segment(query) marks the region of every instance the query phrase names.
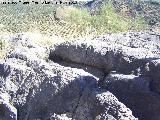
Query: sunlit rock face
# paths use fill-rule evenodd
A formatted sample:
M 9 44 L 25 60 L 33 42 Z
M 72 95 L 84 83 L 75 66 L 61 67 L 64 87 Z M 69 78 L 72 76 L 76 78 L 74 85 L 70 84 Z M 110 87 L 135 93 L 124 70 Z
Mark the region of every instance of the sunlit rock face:
M 135 33 L 126 33 L 107 35 L 97 37 L 90 39 L 81 39 L 70 42 L 66 42 L 54 45 L 50 47 L 46 47 L 35 44 L 26 36 L 24 37 L 25 34 L 20 34 L 17 36 L 13 36 L 10 41 L 16 44 L 16 48 L 8 54 L 4 60 L 0 60 L 0 119 L 5 120 L 10 120 L 14 119 L 23 120 L 83 120 L 87 119 L 90 120 L 134 120 L 140 119 L 141 120 L 156 120 L 160 119 L 160 101 L 159 103 L 160 98 L 159 94 L 160 90 L 159 85 L 160 85 L 159 78 L 159 48 L 160 50 L 159 34 L 155 33 L 146 33 L 139 32 Z

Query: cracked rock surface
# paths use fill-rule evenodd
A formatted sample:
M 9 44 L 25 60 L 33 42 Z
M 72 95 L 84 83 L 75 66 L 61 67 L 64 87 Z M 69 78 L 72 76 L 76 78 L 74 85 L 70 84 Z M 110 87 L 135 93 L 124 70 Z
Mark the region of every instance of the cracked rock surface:
M 0 112 L 0 119 L 5 120 L 83 120 L 138 120 L 136 119 L 145 120 L 156 120 L 160 119 L 160 102 L 159 93 L 160 89 L 159 74 L 160 71 L 159 66 L 159 48 L 160 44 L 158 34 L 144 33 L 124 33 L 126 34 L 121 34 L 101 36 L 90 40 L 77 40 L 55 45 L 49 48 L 33 44 L 27 37 L 20 34 L 18 36 L 14 36 L 11 41 L 15 43 L 18 46 L 7 56 L 5 60 L 0 60 Z M 4 98 L 7 94 L 8 98 Z M 138 36 L 138 38 L 133 35 Z

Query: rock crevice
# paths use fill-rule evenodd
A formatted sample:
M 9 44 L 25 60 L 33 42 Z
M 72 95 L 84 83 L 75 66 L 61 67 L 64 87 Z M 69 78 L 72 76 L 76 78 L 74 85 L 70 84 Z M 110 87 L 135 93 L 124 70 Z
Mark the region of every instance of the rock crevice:
M 135 34 L 133 33 L 127 33 L 124 35 L 121 34 L 117 35 L 105 36 L 88 40 L 77 40 L 52 46 L 51 48 L 47 48 L 33 44 L 29 39 L 18 39 L 17 48 L 8 55 L 6 59 L 0 61 L 0 76 L 2 79 L 0 83 L 0 95 L 6 92 L 9 96 L 9 103 L 18 110 L 11 109 L 11 106 L 0 103 L 0 105 L 8 106 L 5 112 L 8 114 L 0 116 L 0 118 L 6 117 L 12 115 L 16 115 L 18 120 L 33 120 L 37 119 L 42 120 L 100 120 L 156 120 L 160 119 L 160 103 L 159 93 L 160 89 L 159 74 L 159 54 L 152 53 L 153 50 L 160 51 L 156 46 L 160 46 L 155 39 L 152 40 L 149 33 L 135 33 L 142 41 L 137 41 L 137 43 L 129 36 Z M 150 40 L 155 42 L 154 44 L 150 44 Z M 135 42 L 134 47 L 130 46 Z M 151 47 L 147 47 L 148 44 Z

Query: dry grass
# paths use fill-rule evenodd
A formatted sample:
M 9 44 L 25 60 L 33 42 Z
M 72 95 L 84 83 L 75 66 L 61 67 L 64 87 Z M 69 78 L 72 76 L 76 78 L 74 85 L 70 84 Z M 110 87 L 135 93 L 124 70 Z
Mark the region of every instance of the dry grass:
M 0 40 L 0 59 L 1 59 L 5 58 L 7 53 L 9 52 L 9 48 L 11 47 L 10 43 L 1 39 Z
M 100 15 L 96 16 L 92 16 L 88 13 L 86 9 L 80 9 L 73 7 L 66 6 L 45 5 L 1 5 L 0 10 L 0 34 L 5 34 L 24 33 L 37 44 L 48 46 L 53 45 L 51 44 L 62 42 L 68 40 L 72 40 L 79 37 L 92 37 L 103 34 L 129 31 L 131 27 L 135 28 L 132 30 L 138 31 L 146 28 L 146 24 L 145 23 L 142 19 L 138 18 L 137 18 L 134 23 L 130 18 L 124 18 L 116 13 L 111 5 L 105 5 L 102 10 Z M 57 16 L 60 20 L 61 21 L 56 21 L 53 16 L 55 10 L 57 10 Z M 0 51 L 0 58 L 4 56 L 5 52 L 5 48 L 2 48 L 4 49 Z M 5 45 L 7 43 L 3 43 L 4 46 Z
M 64 39 L 62 37 L 54 35 L 50 36 L 42 34 L 38 31 L 33 31 L 35 32 L 26 32 L 25 35 L 34 43 L 40 45 L 46 46 L 50 46 L 56 43 L 60 43 L 64 42 Z
M 66 39 L 74 38 L 78 37 L 82 37 L 90 35 L 95 35 L 99 34 L 108 33 L 129 31 L 133 22 L 129 19 L 125 19 L 116 13 L 111 5 L 105 5 L 102 10 L 100 15 L 96 16 L 92 16 L 84 9 L 79 9 L 74 7 L 64 6 L 59 7 L 54 5 L 13 5 L 15 6 L 9 5 L 2 5 L 0 9 L 0 31 L 12 33 L 23 32 L 40 31 L 40 33 L 47 35 L 51 35 L 55 34 L 65 38 Z M 134 26 L 138 26 L 140 27 L 135 27 L 135 30 L 140 30 L 144 28 L 145 28 L 143 23 L 138 18 L 136 22 L 134 22 Z M 53 15 L 55 10 L 57 10 L 57 17 L 60 18 L 60 21 L 55 21 Z
M 103 6 L 101 12 L 100 10 L 100 15 L 92 16 L 90 15 L 86 9 L 80 9 L 71 7 L 67 7 L 63 8 L 65 12 L 61 17 L 69 21 L 66 22 L 69 22 L 78 26 L 78 33 L 82 33 L 83 36 L 85 32 L 86 35 L 96 35 L 109 33 L 113 33 L 131 31 L 137 31 L 146 30 L 147 28 L 148 27 L 146 22 L 140 16 L 136 15 L 134 20 L 130 17 L 124 17 L 124 14 L 123 15 L 116 13 L 112 5 L 111 4 L 107 4 Z M 64 12 L 60 11 L 58 12 L 62 13 Z M 122 11 L 121 13 L 126 13 L 123 11 Z

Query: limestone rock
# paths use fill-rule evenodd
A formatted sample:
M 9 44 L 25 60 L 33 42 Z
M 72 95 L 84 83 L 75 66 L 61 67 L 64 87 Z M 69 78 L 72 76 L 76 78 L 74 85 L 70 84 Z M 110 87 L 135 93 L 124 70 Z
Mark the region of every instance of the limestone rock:
M 159 120 L 160 110 L 159 94 L 156 94 L 160 91 L 159 82 L 160 77 L 159 74 L 159 54 L 158 54 L 160 46 L 158 40 L 158 34 L 151 35 L 150 33 L 127 33 L 125 34 L 109 35 L 97 37 L 90 40 L 77 40 L 70 42 L 65 42 L 63 44 L 52 46 L 50 54 L 48 48 L 34 44 L 24 36 L 20 34 L 19 36 L 13 37 L 13 41 L 17 47 L 7 56 L 5 60 L 0 60 L 0 94 L 5 93 L 9 95 L 6 99 L 0 97 L 1 104 L 5 109 L 5 113 L 0 118 L 3 120 L 5 115 L 8 120 L 10 120 L 11 115 L 19 120 L 71 120 L 69 119 L 78 120 L 126 120 L 137 120 L 137 118 L 144 120 Z M 114 75 L 112 71 L 115 71 Z M 157 51 L 156 53 L 152 51 Z
M 151 86 L 154 91 L 160 93 L 160 59 L 156 58 L 152 60 L 146 64 L 146 65 L 149 70 L 148 69 L 147 73 L 152 79 L 153 80 L 151 85 L 153 86 Z
M 107 91 L 103 90 L 95 90 L 94 92 L 89 90 L 85 90 L 87 91 L 84 91 L 80 99 L 80 101 L 75 112 L 74 118 L 77 120 L 82 120 L 86 119 L 91 120 L 126 120 L 137 120 L 137 118 L 136 118 L 132 115 L 132 111 L 126 107 L 123 103 L 119 102 L 117 98 L 111 93 Z
M 52 113 L 60 112 L 62 113 L 66 111 L 72 111 L 76 104 L 78 99 L 79 95 L 84 88 L 87 87 L 95 86 L 97 81 L 95 77 L 90 74 L 83 71 L 84 70 L 72 69 L 66 66 L 66 68 L 55 63 L 51 64 L 46 63 L 42 60 L 40 64 L 35 69 L 33 65 L 31 69 L 31 67 L 28 67 L 25 65 L 27 62 L 21 60 L 10 58 L 10 59 L 2 64 L 2 62 L 0 65 L 3 69 L 5 65 L 9 71 L 12 71 L 6 77 L 12 82 L 16 85 L 17 89 L 14 89 L 15 91 L 10 92 L 11 97 L 12 96 L 11 100 L 17 108 L 20 115 L 20 119 L 43 119 Z M 2 68 L 1 72 L 5 73 Z M 41 114 L 45 109 L 45 113 Z
M 59 45 L 55 45 L 52 49 L 50 55 L 50 59 L 54 60 L 54 61 L 58 60 L 58 61 L 62 59 L 62 60 L 69 61 L 81 64 L 83 64 L 96 67 L 105 69 L 106 72 L 115 71 L 126 74 L 131 74 L 131 73 L 135 74 L 139 74 L 147 62 L 147 60 L 152 58 L 156 58 L 160 55 L 158 53 L 160 44 L 159 44 L 157 39 L 157 41 L 153 41 L 152 45 L 149 39 L 144 37 L 144 35 L 149 35 L 144 33 L 140 34 L 137 33 L 133 34 L 129 33 L 125 35 L 119 34 L 121 35 L 102 36 L 98 38 L 95 38 L 91 40 L 82 39 L 75 41 L 63 43 Z M 153 52 L 153 50 L 155 50 L 158 52 Z M 137 39 L 141 39 L 138 42 Z M 156 38 L 156 34 L 154 37 Z
M 112 93 L 123 103 L 132 110 L 134 116 L 138 117 L 139 119 L 146 120 L 156 120 L 160 119 L 160 98 L 158 94 L 154 93 L 150 90 L 150 85 L 151 79 L 147 77 L 140 77 L 132 75 L 113 74 L 112 74 L 107 77 L 106 78 L 103 84 L 104 85 L 103 87 Z
M 3 120 L 17 120 L 17 109 L 9 103 L 9 97 L 8 99 L 9 95 L 8 97 L 7 93 L 0 93 L 0 119 Z

